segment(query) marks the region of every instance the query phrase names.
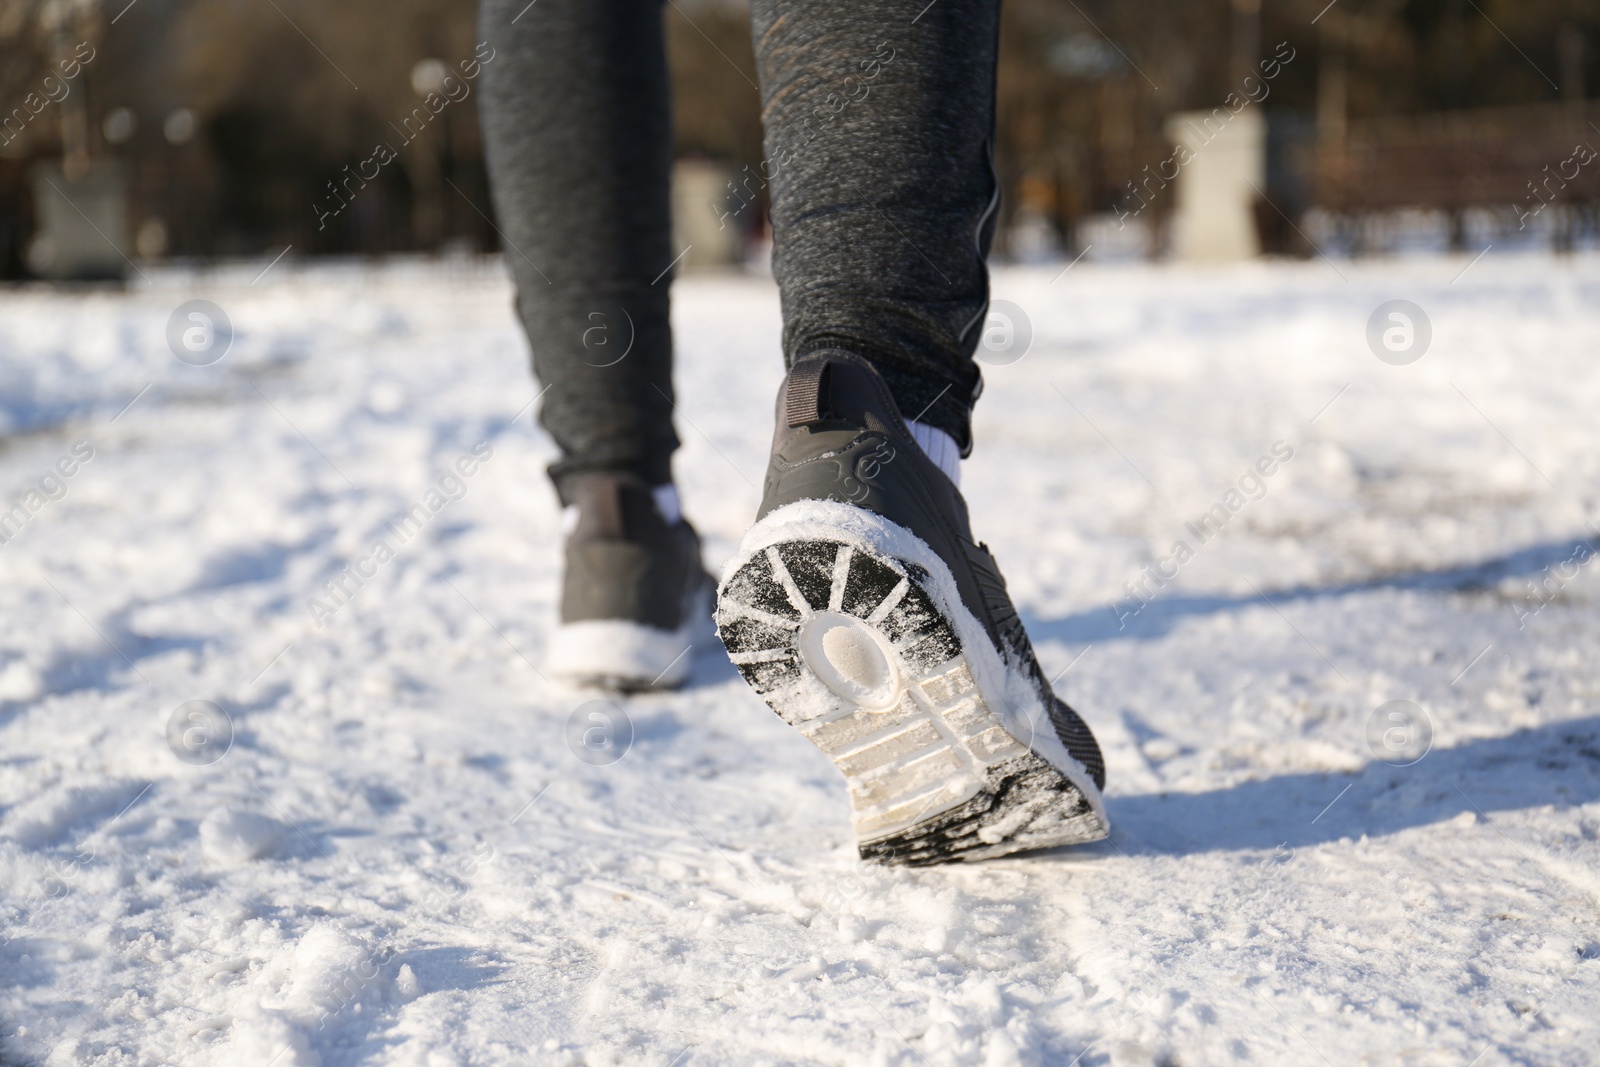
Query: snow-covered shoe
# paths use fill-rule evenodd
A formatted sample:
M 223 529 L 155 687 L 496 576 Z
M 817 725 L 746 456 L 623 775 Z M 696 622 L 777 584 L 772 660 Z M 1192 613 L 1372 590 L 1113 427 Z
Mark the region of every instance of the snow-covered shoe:
M 567 535 L 560 619 L 547 653 L 547 670 L 564 680 L 625 690 L 675 687 L 686 679 L 695 647 L 706 647 L 712 641 L 711 604 L 714 582 L 703 566 L 698 536 L 685 521 L 668 521 L 659 509 L 650 489 L 640 482 L 606 474 L 585 478 L 572 489 L 574 520 Z
M 847 778 L 861 857 L 885 863 L 928 864 L 1102 839 L 1109 829 L 1102 799 L 1104 760 L 1086 723 L 1050 690 L 987 547 L 974 542 L 961 492 L 914 442 L 883 380 L 869 364 L 852 354 L 825 351 L 796 362 L 778 396 L 778 423 L 759 516 L 723 574 L 716 617 L 722 640 L 743 676 L 777 713 L 829 755 Z

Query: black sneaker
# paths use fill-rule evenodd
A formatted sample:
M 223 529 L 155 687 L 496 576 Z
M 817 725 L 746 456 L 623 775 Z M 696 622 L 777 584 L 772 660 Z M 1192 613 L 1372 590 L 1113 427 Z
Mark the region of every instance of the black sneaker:
M 778 397 L 778 424 L 761 507 L 718 591 L 717 620 L 721 639 L 744 677 L 775 711 L 831 757 L 846 777 L 861 857 L 883 863 L 930 864 L 1096 840 L 1107 836 L 1103 759 L 1089 727 L 1049 688 L 990 552 L 972 539 L 966 506 L 957 488 L 914 442 L 881 376 L 852 353 L 826 352 L 808 355 L 793 366 Z
M 626 691 L 675 687 L 686 679 L 695 647 L 704 648 L 712 642 L 711 605 L 713 583 L 701 560 L 699 539 L 686 521 L 668 522 L 660 512 L 649 487 L 634 479 L 594 474 L 572 488 L 577 519 L 566 537 L 560 623 L 549 645 L 546 670 L 565 681 Z

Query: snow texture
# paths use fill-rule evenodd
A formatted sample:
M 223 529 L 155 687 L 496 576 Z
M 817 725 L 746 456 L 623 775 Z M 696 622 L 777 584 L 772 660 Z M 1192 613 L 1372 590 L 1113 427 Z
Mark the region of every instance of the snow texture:
M 11 515 L 0 563 L 0 1063 L 49 1065 L 922 1064 L 1585 1064 L 1600 1044 L 1600 622 L 1594 544 L 1600 461 L 1600 259 L 1489 256 L 1229 267 L 1111 266 L 996 271 L 995 291 L 1031 319 L 1031 349 L 992 357 L 964 487 L 1052 679 L 1097 731 L 1109 761 L 1109 841 L 971 866 L 910 870 L 859 865 L 842 782 L 826 757 L 769 712 L 713 648 L 697 656 L 685 691 L 617 699 L 550 685 L 540 675 L 556 598 L 559 511 L 540 474 L 553 449 L 530 422 L 534 395 L 502 271 L 480 262 L 275 267 L 156 273 L 127 292 L 0 292 L 0 509 Z M 730 555 L 755 511 L 779 366 L 777 301 L 769 281 L 697 277 L 678 283 L 680 489 L 715 567 Z M 168 316 L 194 297 L 220 304 L 235 329 L 230 350 L 208 367 L 179 362 L 167 348 Z M 1427 353 L 1405 366 L 1375 358 L 1368 318 L 1390 299 L 1415 301 L 1432 321 Z

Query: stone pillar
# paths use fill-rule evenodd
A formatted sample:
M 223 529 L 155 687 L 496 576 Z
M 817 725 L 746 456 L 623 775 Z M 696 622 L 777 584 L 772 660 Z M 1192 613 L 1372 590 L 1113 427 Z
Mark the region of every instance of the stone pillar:
M 1175 210 L 1170 220 L 1173 257 L 1183 261 L 1237 261 L 1257 257 L 1261 251 L 1255 223 L 1255 204 L 1266 183 L 1266 124 L 1264 115 L 1252 104 L 1233 114 L 1224 105 L 1207 112 L 1178 113 L 1167 120 L 1166 135 L 1179 146 L 1176 158 L 1182 163 L 1177 180 Z

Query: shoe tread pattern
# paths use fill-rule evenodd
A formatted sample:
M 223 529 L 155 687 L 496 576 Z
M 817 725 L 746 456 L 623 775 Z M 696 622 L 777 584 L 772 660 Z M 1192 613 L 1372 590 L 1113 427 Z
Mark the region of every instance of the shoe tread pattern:
M 775 712 L 832 758 L 847 778 L 862 859 L 889 864 L 921 865 L 994 856 L 1021 850 L 1098 839 L 1105 830 L 1091 803 L 1069 779 L 1005 729 L 981 696 L 953 627 L 926 592 L 927 572 L 903 562 L 829 540 L 794 540 L 754 553 L 737 568 L 722 590 L 717 613 L 720 635 L 738 669 Z M 899 701 L 886 712 L 851 706 L 821 682 L 798 649 L 804 620 L 822 610 L 840 611 L 868 622 L 894 647 L 904 685 Z

